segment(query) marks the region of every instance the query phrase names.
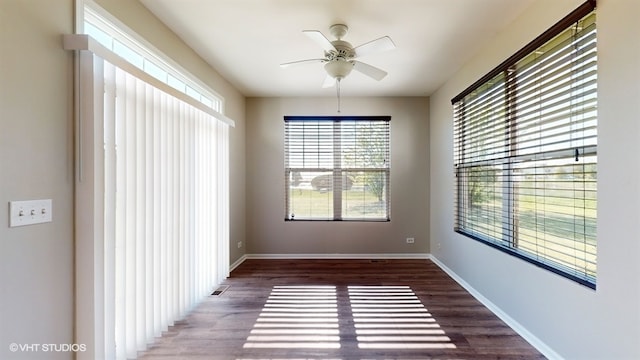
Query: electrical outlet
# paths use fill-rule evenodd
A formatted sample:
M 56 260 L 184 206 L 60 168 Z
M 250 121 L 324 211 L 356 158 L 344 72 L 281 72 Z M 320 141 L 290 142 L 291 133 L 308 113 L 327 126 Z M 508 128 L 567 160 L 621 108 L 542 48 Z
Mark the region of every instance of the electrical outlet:
M 242 240 L 241 242 L 240 240 L 237 244 L 237 247 L 240 248 L 243 246 Z
M 406 243 L 409 244 L 413 244 L 415 242 L 415 238 L 411 237 L 407 238 L 406 239 Z

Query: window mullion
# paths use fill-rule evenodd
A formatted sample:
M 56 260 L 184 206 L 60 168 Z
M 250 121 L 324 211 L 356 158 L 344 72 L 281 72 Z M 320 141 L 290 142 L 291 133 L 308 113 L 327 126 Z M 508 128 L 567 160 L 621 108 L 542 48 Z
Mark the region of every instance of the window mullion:
M 513 160 L 517 152 L 517 92 L 518 90 L 515 65 L 504 72 L 506 85 L 505 88 L 505 108 L 506 112 L 505 121 L 505 151 L 507 160 L 503 165 L 504 176 L 503 191 L 503 217 L 506 221 L 506 225 L 503 228 L 503 240 L 507 242 L 508 246 L 515 248 L 517 247 L 517 214 L 516 197 L 517 185 L 514 180 L 513 167 Z
M 341 121 L 334 121 L 333 124 L 333 199 L 334 220 L 342 220 L 342 195 L 343 190 L 342 181 L 343 177 L 342 164 L 342 136 Z

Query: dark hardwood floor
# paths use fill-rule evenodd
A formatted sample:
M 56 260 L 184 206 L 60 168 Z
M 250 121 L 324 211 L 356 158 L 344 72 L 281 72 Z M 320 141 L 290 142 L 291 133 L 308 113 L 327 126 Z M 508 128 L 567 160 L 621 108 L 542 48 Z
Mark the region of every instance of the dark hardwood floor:
M 342 359 L 544 359 L 541 354 L 468 293 L 430 260 L 247 260 L 232 272 L 224 284 L 229 286 L 221 295 L 209 297 L 183 320 L 173 326 L 147 351 L 141 354 L 140 359 L 228 359 L 239 360 L 276 359 Z

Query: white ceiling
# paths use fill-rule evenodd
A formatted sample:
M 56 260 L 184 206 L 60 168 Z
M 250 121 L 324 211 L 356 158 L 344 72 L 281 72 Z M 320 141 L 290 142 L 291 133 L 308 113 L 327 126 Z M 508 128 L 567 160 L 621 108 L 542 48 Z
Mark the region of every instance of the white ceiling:
M 378 82 L 355 71 L 342 81 L 341 92 L 343 96 L 427 96 L 436 90 L 502 29 L 516 18 L 534 0 L 139 0 L 224 77 L 246 96 L 335 96 L 335 88 L 322 88 L 325 72 L 320 62 L 282 69 L 280 63 L 298 60 L 324 57 L 322 48 L 302 33 L 302 30 L 321 30 L 330 41 L 329 25 L 343 23 L 349 26 L 349 34 L 343 39 L 356 46 L 385 35 L 391 36 L 397 49 L 357 59 L 388 71 L 388 76 Z

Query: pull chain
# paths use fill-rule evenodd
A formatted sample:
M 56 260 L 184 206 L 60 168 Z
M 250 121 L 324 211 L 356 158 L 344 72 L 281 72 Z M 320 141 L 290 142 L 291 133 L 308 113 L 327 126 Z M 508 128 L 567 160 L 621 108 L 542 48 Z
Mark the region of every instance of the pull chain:
M 337 112 L 339 113 L 341 112 L 340 107 L 340 84 L 341 80 L 339 77 L 337 80 Z

